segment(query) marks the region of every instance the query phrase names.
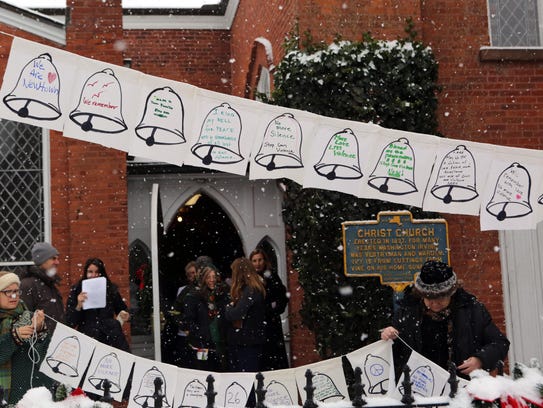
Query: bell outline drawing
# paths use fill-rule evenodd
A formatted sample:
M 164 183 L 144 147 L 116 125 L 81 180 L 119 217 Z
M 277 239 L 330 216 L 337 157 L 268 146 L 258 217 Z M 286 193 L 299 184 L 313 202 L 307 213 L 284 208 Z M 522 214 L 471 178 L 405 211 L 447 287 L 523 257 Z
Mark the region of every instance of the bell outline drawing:
M 69 115 L 70 119 L 79 126 L 85 132 L 93 131 L 99 133 L 113 134 L 122 132 L 127 129 L 122 113 L 122 95 L 121 86 L 112 69 L 108 68 L 91 75 L 86 81 L 81 91 L 79 101 L 77 106 Z
M 415 168 L 415 156 L 408 139 L 403 137 L 390 143 L 382 150 L 380 157 L 373 171 L 369 177 L 368 185 L 385 194 L 398 195 L 403 195 L 412 193 L 418 191 L 415 182 L 414 172 Z
M 243 160 L 239 146 L 242 129 L 240 114 L 226 102 L 211 109 L 203 121 L 198 141 L 192 146 L 191 151 L 194 155 L 201 159 L 203 165 L 209 165 L 213 163 L 226 164 L 232 164 L 237 163 Z
M 70 377 L 78 377 L 78 366 L 80 354 L 80 343 L 78 337 L 74 336 L 69 336 L 60 341 L 55 348 L 52 354 L 46 357 L 46 362 L 54 373 L 58 373 Z
M 499 222 L 509 218 L 517 218 L 522 217 L 533 212 L 530 203 L 531 178 L 527 169 L 519 163 L 515 162 L 500 173 L 495 186 L 493 195 L 486 207 L 487 212 L 496 217 Z
M 6 95 L 3 99 L 4 104 L 13 112 L 22 118 L 29 118 L 39 120 L 53 120 L 58 119 L 61 115 L 60 104 L 59 100 L 60 96 L 60 83 L 58 71 L 52 61 L 52 56 L 48 53 L 43 53 L 26 64 L 21 71 L 16 85 L 10 93 Z
M 465 145 L 458 145 L 455 149 L 447 153 L 442 160 L 438 172 L 435 184 L 431 189 L 431 194 L 435 197 L 441 200 L 446 204 L 453 202 L 467 202 L 472 200 L 479 196 L 476 186 L 476 169 L 475 160 L 471 152 L 467 149 Z
M 339 132 L 334 133 L 328 142 L 318 163 L 314 165 L 315 172 L 329 180 L 342 179 L 360 179 L 363 175 L 360 168 L 359 153 L 359 146 L 357 138 L 351 129 L 347 128 Z
M 135 129 L 136 134 L 140 139 L 144 140 L 147 146 L 160 145 L 171 145 L 182 144 L 186 142 L 184 134 L 184 110 L 183 103 L 179 95 L 170 87 L 156 88 L 148 94 L 145 105 L 145 109 L 139 124 Z
M 303 168 L 301 153 L 301 148 L 303 135 L 301 126 L 291 113 L 285 113 L 274 118 L 268 123 L 259 151 L 255 157 L 255 162 L 269 171 L 280 169 Z

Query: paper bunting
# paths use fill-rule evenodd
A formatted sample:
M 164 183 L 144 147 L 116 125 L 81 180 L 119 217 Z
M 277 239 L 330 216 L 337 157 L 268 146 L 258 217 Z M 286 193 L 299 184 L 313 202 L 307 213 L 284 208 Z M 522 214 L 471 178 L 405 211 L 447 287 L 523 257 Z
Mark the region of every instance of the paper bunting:
M 131 133 L 128 144 L 128 153 L 134 156 L 148 158 L 157 162 L 163 162 L 182 166 L 185 158 L 190 152 L 190 148 L 195 141 L 189 125 L 189 118 L 193 118 L 195 114 L 194 109 L 195 104 L 194 95 L 196 88 L 190 85 L 178 82 L 165 80 L 145 75 L 140 78 L 141 96 L 145 98 L 138 106 L 139 110 L 136 115 L 137 124 Z
M 306 375 L 307 370 L 311 370 L 313 376 L 312 381 L 314 389 L 314 400 L 322 402 L 332 402 L 349 400 L 348 392 L 343 371 L 341 357 L 331 359 L 301 367 L 295 369 L 295 373 L 296 381 L 300 395 L 302 399 L 302 403 L 305 403 L 306 395 L 305 389 L 307 380 Z
M 540 209 L 535 207 L 540 205 L 537 201 L 538 189 L 542 187 L 543 163 L 540 156 L 524 149 L 498 149 L 490 167 L 489 176 L 482 196 L 480 216 L 481 230 L 505 229 L 509 230 L 528 229 L 535 229 Z M 511 158 L 510 152 L 519 154 L 516 159 Z
M 165 408 L 174 407 L 173 403 L 177 378 L 178 367 L 138 357 L 135 360 L 134 371 L 131 390 L 127 408 L 138 408 L 156 406 L 154 401 L 159 401 L 161 407 Z
M 75 79 L 77 61 L 79 57 L 75 55 L 56 48 L 46 46 L 16 37 L 13 41 L 11 51 L 0 92 L 0 117 L 7 119 L 56 130 L 62 130 L 67 116 L 72 94 L 72 85 Z
M 290 369 L 285 369 L 283 370 L 267 371 L 262 373 L 264 378 L 264 389 L 266 390 L 265 401 L 272 406 L 288 406 L 297 405 L 298 399 L 298 393 L 296 384 L 296 380 L 294 376 L 294 370 Z M 255 380 L 255 388 L 257 387 L 256 378 Z
M 83 334 L 58 322 L 51 339 L 45 358 L 42 362 L 40 367 L 40 371 L 51 378 L 61 383 L 66 384 L 74 388 L 78 387 L 81 380 L 87 368 L 97 341 Z
M 138 104 L 143 104 L 141 90 L 138 86 L 142 73 L 125 68 L 88 59 L 78 67 L 77 78 L 72 85 L 74 90 L 69 118 L 65 123 L 63 132 L 65 136 L 99 144 L 127 152 L 130 132 L 135 126 L 136 118 L 134 113 L 140 111 Z
M 479 143 L 383 128 L 376 125 L 324 117 L 300 110 L 290 109 L 202 89 L 186 84 L 146 75 L 137 71 L 75 55 L 58 49 L 14 37 L 0 93 L 0 117 L 64 132 L 64 136 L 78 139 L 125 151 L 134 156 L 180 166 L 184 164 L 244 176 L 249 172 L 250 180 L 288 178 L 307 188 L 317 188 L 350 194 L 360 198 L 375 199 L 420 207 L 425 210 L 480 216 L 481 230 L 534 229 L 543 218 L 543 165 L 543 151 L 523 149 Z
M 410 377 L 413 396 L 429 397 L 440 396 L 448 396 L 450 392 L 450 384 L 448 383 L 449 373 L 441 367 L 414 351 L 412 351 L 407 364 L 410 368 Z M 395 399 L 401 400 L 404 392 L 403 385 L 404 374 L 402 373 L 398 381 L 397 388 L 389 395 Z M 466 386 L 469 382 L 459 377 L 458 389 Z
M 360 367 L 362 374 L 362 381 L 366 394 L 371 397 L 382 397 L 386 395 L 395 388 L 393 386 L 395 378 L 392 351 L 392 342 L 381 340 L 346 355 L 353 368 Z
M 493 146 L 473 143 L 461 142 L 449 139 L 440 139 L 436 159 L 428 187 L 425 195 L 423 207 L 424 211 L 436 211 L 452 213 L 460 213 L 474 215 L 479 215 L 481 200 L 481 194 L 484 189 L 489 172 L 491 163 L 495 150 Z
M 115 400 L 120 402 L 135 360 L 135 356 L 121 350 L 114 349 L 102 343 L 97 342 L 82 389 L 87 392 L 103 396 L 105 389 L 105 380 L 109 381 L 110 386 L 109 393 Z
M 308 148 L 310 144 L 310 138 L 319 123 L 319 116 L 307 112 L 266 105 L 262 105 L 260 124 L 255 137 L 251 155 L 252 159 L 250 166 L 250 179 L 275 179 L 284 177 L 291 179 L 301 185 L 303 184 L 304 167 L 307 163 Z

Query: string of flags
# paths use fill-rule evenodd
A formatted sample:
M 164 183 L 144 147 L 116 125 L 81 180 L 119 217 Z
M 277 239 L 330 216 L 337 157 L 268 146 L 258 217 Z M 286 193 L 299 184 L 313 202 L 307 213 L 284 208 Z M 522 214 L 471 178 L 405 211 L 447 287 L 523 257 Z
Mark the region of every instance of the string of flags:
M 132 155 L 179 166 L 188 165 L 245 176 L 248 168 L 250 180 L 288 178 L 306 188 L 316 188 L 346 193 L 361 198 L 376 199 L 418 207 L 428 211 L 480 216 L 480 230 L 510 230 L 535 229 L 543 217 L 543 151 L 502 146 L 383 128 L 375 124 L 336 119 L 206 90 L 184 83 L 144 74 L 135 70 L 87 58 L 56 48 L 14 37 L 0 92 L 0 117 L 62 132 L 64 136 L 98 144 L 127 152 Z
M 162 407 L 205 407 L 207 402 L 207 376 L 213 375 L 217 406 L 228 408 L 245 407 L 252 388 L 256 386 L 255 373 L 209 372 L 183 368 L 133 355 L 99 342 L 61 323 L 57 323 L 44 359 L 40 365 L 40 371 L 54 380 L 74 388 L 81 386 L 84 391 L 100 395 L 104 393 L 104 384 L 107 379 L 110 386 L 109 393 L 114 400 L 121 401 L 133 369 L 129 398 L 127 408 L 153 407 L 157 391 L 157 377 L 160 387 L 158 394 L 162 396 Z M 350 401 L 341 356 L 300 367 L 263 372 L 266 402 L 272 406 L 297 406 L 299 398 L 305 403 L 306 370 L 310 369 L 313 374 L 314 400 L 328 403 Z M 352 367 L 360 367 L 365 392 L 368 397 L 402 399 L 401 379 L 395 386 L 392 347 L 392 341 L 380 340 L 345 355 Z M 449 373 L 416 352 L 412 352 L 408 364 L 411 368 L 412 394 L 423 397 L 448 396 L 450 392 Z M 459 388 L 467 386 L 468 381 L 460 380 Z

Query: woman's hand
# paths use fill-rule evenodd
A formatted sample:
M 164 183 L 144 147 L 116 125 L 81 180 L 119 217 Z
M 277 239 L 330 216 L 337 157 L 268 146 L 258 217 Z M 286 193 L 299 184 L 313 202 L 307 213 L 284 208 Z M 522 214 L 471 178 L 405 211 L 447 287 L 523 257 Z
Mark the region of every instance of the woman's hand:
M 45 315 L 43 311 L 38 309 L 34 312 L 32 319 L 32 326 L 30 327 L 35 327 L 35 328 L 37 332 L 42 331 L 45 325 Z
M 471 373 L 472 371 L 483 368 L 482 367 L 482 363 L 480 359 L 472 356 L 465 360 L 462 364 L 458 366 L 458 369 L 462 374 L 467 375 Z
M 78 296 L 77 297 L 77 304 L 76 309 L 77 311 L 81 311 L 83 306 L 83 304 L 87 299 L 87 292 L 80 292 Z
M 17 328 L 16 329 L 17 335 L 21 340 L 25 340 L 30 338 L 33 335 L 34 331 L 34 326 L 32 325 L 29 325 L 25 326 L 21 326 Z
M 381 334 L 381 339 L 384 340 L 393 340 L 397 338 L 399 333 L 398 330 L 391 326 L 382 329 Z
M 121 325 L 121 326 L 130 319 L 130 315 L 126 310 L 121 310 L 117 316 L 117 319 Z

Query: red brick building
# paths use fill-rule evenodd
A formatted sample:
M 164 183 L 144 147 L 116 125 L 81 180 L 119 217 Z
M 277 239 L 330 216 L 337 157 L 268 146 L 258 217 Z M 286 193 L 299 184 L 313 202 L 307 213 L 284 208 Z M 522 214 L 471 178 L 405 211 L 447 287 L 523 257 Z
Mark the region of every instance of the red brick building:
M 530 4 L 543 3 L 487 0 L 390 1 L 386 0 L 349 1 L 345 0 L 229 0 L 203 11 L 192 10 L 165 14 L 123 10 L 120 0 L 68 0 L 59 17 L 52 10 L 28 11 L 0 1 L 0 70 L 4 73 L 13 35 L 63 49 L 82 56 L 130 67 L 146 74 L 188 83 L 210 90 L 252 99 L 257 84 L 281 61 L 284 37 L 298 25 L 300 34 L 309 29 L 315 39 L 330 42 L 339 34 L 343 39 L 360 40 L 366 31 L 376 38 L 389 40 L 403 37 L 406 18 L 412 18 L 420 39 L 432 48 L 439 63 L 439 124 L 441 133 L 451 138 L 540 150 L 543 146 L 543 69 L 537 22 L 542 18 Z M 95 255 L 105 259 L 111 275 L 128 299 L 130 275 L 129 255 L 140 238 L 134 231 L 147 231 L 141 220 L 139 196 L 130 194 L 135 185 L 142 185 L 152 179 L 172 184 L 183 183 L 185 193 L 171 199 L 165 211 L 165 229 L 174 216 L 175 209 L 206 183 L 223 183 L 227 186 L 248 185 L 247 193 L 257 200 L 268 198 L 255 195 L 255 186 L 242 179 L 203 180 L 202 175 L 171 168 L 147 167 L 145 174 L 136 172 L 130 184 L 126 153 L 64 137 L 61 133 L 53 131 L 47 139 L 49 184 L 45 189 L 45 219 L 40 238 L 50 241 L 60 250 L 64 275 L 63 291 L 79 279 L 83 262 L 88 256 Z M 495 319 L 515 343 L 517 331 L 531 330 L 531 337 L 537 339 L 543 332 L 540 320 L 543 261 L 538 254 L 543 240 L 541 231 L 509 233 L 481 232 L 478 217 L 444 214 L 449 226 L 451 262 L 468 287 L 487 305 Z M 290 290 L 290 348 L 294 367 L 316 360 L 312 336 L 300 326 L 297 313 L 303 294 L 298 288 L 296 273 L 288 268 L 284 241 L 261 231 L 265 221 L 247 227 L 248 239 L 242 237 L 237 249 L 245 252 L 263 239 L 269 239 Z M 520 339 L 518 348 L 513 347 L 513 359 L 524 360 L 532 356 L 543 358 L 541 345 Z M 3 267 L 28 263 L 29 253 L 0 258 Z M 534 314 L 536 321 L 529 327 L 519 325 L 519 317 Z M 282 222 L 277 222 L 274 234 L 285 236 Z

